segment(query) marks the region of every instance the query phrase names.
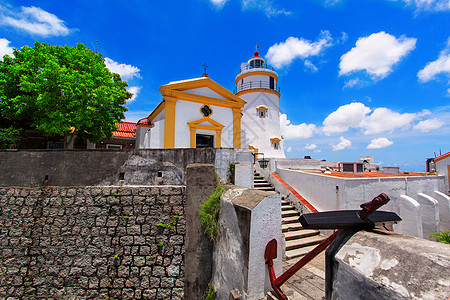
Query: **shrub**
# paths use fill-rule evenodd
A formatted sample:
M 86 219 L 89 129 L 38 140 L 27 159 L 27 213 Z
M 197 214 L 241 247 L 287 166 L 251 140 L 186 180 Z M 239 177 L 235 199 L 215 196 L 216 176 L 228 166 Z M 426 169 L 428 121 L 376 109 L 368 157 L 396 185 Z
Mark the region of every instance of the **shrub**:
M 21 141 L 22 137 L 22 130 L 13 128 L 14 127 L 10 127 L 8 128 L 0 128 L 0 149 L 13 149 L 18 147 Z
M 436 237 L 440 240 L 437 241 L 442 243 L 449 244 L 450 244 L 450 231 L 448 230 L 443 232 L 438 233 L 434 233 L 430 235 L 430 238 L 435 237 Z
M 217 184 L 212 194 L 208 198 L 201 206 L 200 213 L 199 211 L 200 218 L 206 233 L 210 240 L 214 240 L 217 235 L 218 231 L 218 220 L 220 208 L 220 198 L 225 190 L 221 184 Z
M 203 300 L 216 300 L 216 292 L 214 286 L 211 284 L 210 284 L 205 292 L 204 297 L 203 295 Z

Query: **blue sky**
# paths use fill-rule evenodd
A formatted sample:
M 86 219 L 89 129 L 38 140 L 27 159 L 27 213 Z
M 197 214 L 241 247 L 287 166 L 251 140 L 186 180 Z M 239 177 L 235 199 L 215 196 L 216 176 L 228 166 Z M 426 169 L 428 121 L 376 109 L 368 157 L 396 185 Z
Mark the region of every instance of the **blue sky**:
M 200 77 L 203 72 L 202 64 L 207 62 L 209 77 L 231 91 L 235 86 L 234 79 L 241 63 L 251 58 L 256 45 L 260 47 L 260 54 L 278 71 L 281 90 L 280 115 L 285 150 L 288 157 L 301 157 L 308 155 L 314 158 L 336 161 L 357 161 L 360 155 L 373 155 L 382 166 L 398 166 L 405 171 L 424 171 L 426 158 L 450 151 L 450 0 L 304 0 L 300 1 L 276 0 L 225 0 L 157 1 L 81 0 L 61 1 L 51 0 L 21 1 L 7 0 L 0 3 L 0 55 L 10 54 L 13 49 L 32 44 L 36 40 L 55 45 L 75 45 L 81 43 L 103 54 L 110 69 L 120 74 L 135 95 L 128 103 L 127 120 L 132 121 L 147 116 L 161 100 L 158 87 L 171 81 Z

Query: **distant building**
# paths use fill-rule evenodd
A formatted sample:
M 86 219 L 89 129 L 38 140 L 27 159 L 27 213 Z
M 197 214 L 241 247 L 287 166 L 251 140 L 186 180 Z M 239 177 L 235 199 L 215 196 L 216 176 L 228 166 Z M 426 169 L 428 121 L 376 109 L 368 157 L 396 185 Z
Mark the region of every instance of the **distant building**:
M 446 191 L 450 192 L 450 187 L 449 189 L 450 183 L 450 179 L 449 175 L 450 171 L 450 152 L 448 152 L 444 154 L 439 156 L 434 159 L 436 168 L 436 170 L 440 175 L 444 175 L 445 177 L 446 187 Z
M 112 133 L 112 137 L 109 139 L 103 139 L 96 143 L 92 143 L 85 139 L 77 136 L 73 139 L 72 143 L 68 145 L 68 149 L 118 149 L 135 148 L 136 123 L 128 122 L 116 122 L 117 130 Z M 64 149 L 64 136 L 45 137 L 40 131 L 34 130 L 25 130 L 25 136 L 20 146 L 23 149 Z

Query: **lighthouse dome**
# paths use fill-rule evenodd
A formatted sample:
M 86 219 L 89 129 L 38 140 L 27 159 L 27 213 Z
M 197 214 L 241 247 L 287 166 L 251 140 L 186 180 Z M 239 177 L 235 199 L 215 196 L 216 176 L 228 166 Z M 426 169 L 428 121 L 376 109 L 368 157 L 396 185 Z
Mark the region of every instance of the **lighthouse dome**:
M 254 52 L 254 57 L 251 58 L 248 62 L 251 68 L 264 68 L 265 60 L 261 57 L 259 56 L 259 52 L 257 51 Z

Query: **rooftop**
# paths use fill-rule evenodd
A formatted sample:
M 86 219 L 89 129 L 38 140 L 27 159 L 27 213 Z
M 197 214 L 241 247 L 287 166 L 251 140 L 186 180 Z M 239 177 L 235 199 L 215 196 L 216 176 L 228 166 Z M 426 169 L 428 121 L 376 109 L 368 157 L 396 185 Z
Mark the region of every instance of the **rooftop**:
M 137 124 L 132 122 L 118 122 L 120 123 L 116 123 L 117 128 L 118 129 L 112 133 L 113 137 L 131 138 L 135 138 Z
M 354 173 L 348 173 L 335 171 L 331 171 L 328 173 L 320 173 L 320 174 L 333 177 L 346 178 L 370 178 L 391 177 L 398 177 L 419 176 L 425 176 L 426 173 L 412 172 L 400 172 L 399 174 L 395 174 L 380 172 L 369 172 L 353 174 Z

